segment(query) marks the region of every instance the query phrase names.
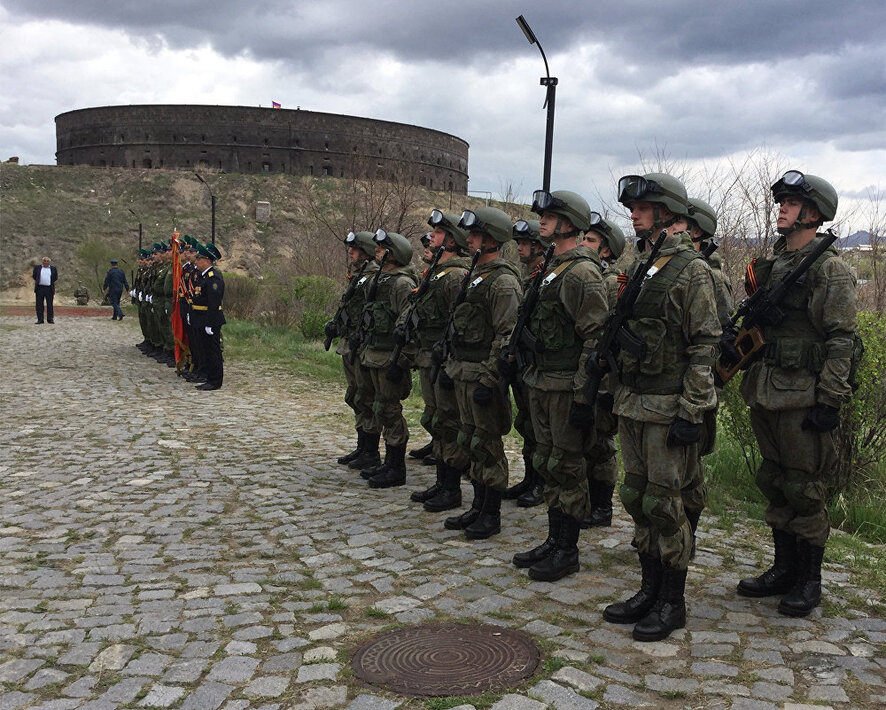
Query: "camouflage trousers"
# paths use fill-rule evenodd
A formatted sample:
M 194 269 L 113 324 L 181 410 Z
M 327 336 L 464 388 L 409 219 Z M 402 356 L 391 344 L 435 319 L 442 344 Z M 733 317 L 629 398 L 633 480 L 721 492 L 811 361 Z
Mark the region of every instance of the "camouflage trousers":
M 149 336 L 150 334 L 147 317 L 147 304 L 138 301 L 137 309 L 139 324 L 144 340 L 150 342 L 151 340 Z
M 588 516 L 591 510 L 584 454 L 593 435 L 592 427 L 579 429 L 569 424 L 569 410 L 575 396 L 572 391 L 547 391 L 528 386 L 528 396 L 533 429 L 536 439 L 536 448 L 532 458 L 534 467 L 545 482 L 544 496 L 548 508 L 556 509 L 580 521 Z
M 381 429 L 381 433 L 387 446 L 405 446 L 409 438 L 409 432 L 407 424 L 402 412 L 402 400 L 408 397 L 412 387 L 411 372 L 407 370 L 403 374 L 400 382 L 394 383 L 388 380 L 385 375 L 385 368 L 371 368 L 366 368 L 369 373 L 374 392 L 372 410 Z
M 756 483 L 769 502 L 764 518 L 771 527 L 791 533 L 815 546 L 824 547 L 829 535 L 830 525 L 827 503 L 833 484 L 838 460 L 836 447 L 837 431 L 826 432 L 804 431 L 801 425 L 809 409 L 795 409 L 780 411 L 767 410 L 759 407 L 750 407 L 751 424 L 761 452 L 762 462 L 756 474 Z
M 635 539 L 639 552 L 648 554 L 677 569 L 687 569 L 690 557 L 692 538 L 692 530 L 685 511 L 700 500 L 698 487 L 703 485 L 703 472 L 700 461 L 698 445 L 668 447 L 666 442 L 669 425 L 639 421 L 621 416 L 618 427 L 625 472 L 624 482 L 619 491 L 623 505 L 635 522 Z
M 477 404 L 473 399 L 473 392 L 478 382 L 454 379 L 454 388 L 460 419 L 460 430 L 458 436 L 458 443 L 470 461 L 470 476 L 473 481 L 503 491 L 508 483 L 508 466 L 503 446 L 502 438 L 511 428 L 511 408 L 510 397 L 505 398 L 496 387 L 493 391 L 493 398 L 491 403 L 484 405 Z
M 614 438 L 618 428 L 618 419 L 613 413 L 602 408 L 598 403 L 594 422 L 595 436 L 588 439 L 588 445 L 584 453 L 588 481 L 596 481 L 613 486 L 617 483 L 618 473 L 617 450 Z
M 516 412 L 513 424 L 515 429 L 523 437 L 523 442 L 522 453 L 524 457 L 531 457 L 536 448 L 536 442 L 531 418 L 528 394 L 528 388 L 525 384 L 519 383 L 511 388 L 516 406 Z
M 360 396 L 359 386 L 361 375 L 358 370 L 362 368 L 359 362 L 350 362 L 349 356 L 346 352 L 342 357 L 343 368 L 347 386 L 345 394 L 345 401 L 354 412 L 356 428 L 367 432 L 377 433 L 377 426 L 374 420 L 374 414 L 372 408 L 372 396 L 371 379 L 367 371 L 365 378 L 369 385 L 370 396 L 365 396 L 366 389 L 364 385 L 364 396 Z
M 431 367 L 420 367 L 418 370 L 423 399 L 425 404 L 421 420 L 422 425 L 433 438 L 433 452 L 435 457 L 453 467 L 462 470 L 468 466 L 469 461 L 466 450 L 458 444 L 458 436 L 460 429 L 460 417 L 454 389 L 446 389 L 440 386 L 439 378 L 436 384 L 431 383 Z

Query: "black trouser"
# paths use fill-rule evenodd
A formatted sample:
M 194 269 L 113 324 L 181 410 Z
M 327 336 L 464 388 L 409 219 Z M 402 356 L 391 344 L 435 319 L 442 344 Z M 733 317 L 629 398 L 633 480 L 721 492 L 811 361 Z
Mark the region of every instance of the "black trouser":
M 220 326 L 214 328 L 214 335 L 208 335 L 204 329 L 199 331 L 200 335 L 201 351 L 202 361 L 208 384 L 221 387 L 223 380 L 223 357 L 221 348 L 220 333 Z
M 113 309 L 113 316 L 118 318 L 122 318 L 123 312 L 121 307 L 120 302 L 122 291 L 108 291 L 108 297 Z
M 188 336 L 192 362 L 192 371 L 205 374 L 204 362 L 204 358 L 202 350 L 202 339 L 200 333 L 203 331 L 192 325 L 187 325 Z
M 37 321 L 42 323 L 44 320 L 44 299 L 46 306 L 46 320 L 50 323 L 54 321 L 54 314 L 53 305 L 54 291 L 51 286 L 46 286 L 36 285 L 36 311 Z

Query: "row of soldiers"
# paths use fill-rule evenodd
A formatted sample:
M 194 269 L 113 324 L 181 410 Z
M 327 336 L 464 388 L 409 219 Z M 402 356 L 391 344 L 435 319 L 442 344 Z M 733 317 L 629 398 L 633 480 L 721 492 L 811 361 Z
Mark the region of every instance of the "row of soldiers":
M 223 381 L 223 359 L 221 343 L 221 327 L 225 322 L 222 306 L 224 283 L 221 273 L 214 263 L 221 258 L 221 251 L 212 243 L 202 244 L 188 235 L 183 236 L 177 256 L 170 241 L 153 243 L 152 248 L 139 251 L 138 268 L 130 295 L 137 308 L 143 339 L 136 347 L 148 356 L 172 368 L 187 381 L 197 383 L 197 389 L 206 391 L 220 389 Z
M 431 513 L 461 506 L 461 478 L 468 477 L 474 492 L 470 507 L 443 522 L 472 541 L 500 533 L 502 499 L 509 495 L 531 506 L 541 494 L 548 509 L 548 535 L 538 546 L 512 557 L 535 580 L 554 581 L 579 570 L 578 538 L 582 526 L 609 525 L 618 470 L 614 435 L 618 432 L 625 473 L 619 497 L 634 522 L 642 579 L 638 594 L 604 609 L 604 619 L 634 626 L 633 637 L 642 641 L 660 640 L 686 624 L 685 585 L 697 524 L 707 501 L 702 457 L 714 449 L 719 389 L 714 373 L 746 369 L 742 387 L 764 460 L 756 480 L 770 502 L 766 515 L 775 543 L 775 565 L 758 577 L 740 581 L 738 593 L 748 596 L 784 595 L 778 611 L 791 616 L 806 616 L 820 601 L 820 565 L 827 535 L 826 480 L 833 466 L 838 407 L 848 400 L 856 306 L 853 280 L 836 251 L 816 229 L 836 215 L 837 193 L 823 179 L 789 170 L 771 189 L 780 207 L 775 255 L 750 264 L 746 288 L 761 320 L 753 321 L 761 336 L 749 347 L 747 331 L 736 329 L 732 295 L 715 252 L 716 213 L 706 202 L 689 198 L 681 181 L 664 173 L 624 176 L 618 183 L 618 201 L 630 210 L 639 258 L 621 274 L 614 264 L 626 247 L 624 233 L 573 191 L 534 192 L 532 209 L 539 221 L 512 221 L 503 211 L 486 206 L 457 215 L 432 211 L 424 261 L 430 263 L 419 284 L 409 240 L 388 231 L 350 233 L 346 239 L 350 283 L 335 317 L 327 325 L 327 347 L 336 336 L 348 384 L 345 399 L 356 415 L 357 447 L 338 461 L 358 470 L 374 489 L 404 485 L 408 429 L 401 408 L 412 387 L 411 369 L 417 369 L 425 406 L 420 423 L 431 434 L 438 475 L 434 486 L 411 496 Z M 522 435 L 525 478 L 519 489 L 508 489 L 508 466 L 502 440 L 513 424 Z M 524 272 L 502 256 L 503 246 L 515 239 Z M 764 301 L 778 282 L 791 298 Z M 518 410 L 513 419 L 511 391 Z

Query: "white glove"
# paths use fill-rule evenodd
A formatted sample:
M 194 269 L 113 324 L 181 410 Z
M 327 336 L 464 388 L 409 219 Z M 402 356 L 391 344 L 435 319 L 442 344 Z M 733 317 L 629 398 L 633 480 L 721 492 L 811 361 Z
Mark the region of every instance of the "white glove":
M 210 335 L 214 335 L 212 327 L 208 326 L 205 326 L 205 330 L 206 334 Z
M 152 295 L 148 295 L 147 298 L 148 301 L 151 305 L 153 302 Z
M 191 325 L 190 319 L 190 315 L 188 312 L 186 315 L 186 319 L 187 325 Z
M 139 301 L 143 301 L 144 300 L 144 296 L 143 292 L 138 292 L 138 299 Z

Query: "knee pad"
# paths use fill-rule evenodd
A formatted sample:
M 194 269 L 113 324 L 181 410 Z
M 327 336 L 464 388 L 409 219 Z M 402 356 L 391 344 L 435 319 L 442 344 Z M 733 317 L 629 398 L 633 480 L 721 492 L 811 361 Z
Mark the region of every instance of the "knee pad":
M 824 508 L 826 504 L 826 488 L 823 481 L 812 479 L 803 471 L 787 470 L 782 493 L 793 510 L 800 516 L 808 516 L 813 515 Z
M 544 446 L 538 445 L 532 453 L 532 464 L 534 469 L 539 473 L 543 475 L 548 475 L 548 458 L 551 450 Z
M 650 483 L 647 487 L 642 499 L 642 510 L 651 527 L 664 537 L 672 537 L 681 529 L 685 516 L 682 507 L 680 492 L 671 490 L 658 485 Z
M 783 472 L 776 462 L 767 459 L 763 459 L 755 475 L 755 480 L 756 484 L 765 497 L 770 501 L 782 500 L 784 496 L 782 489 L 783 481 Z
M 646 484 L 645 478 L 636 474 L 626 473 L 623 485 L 619 488 L 619 496 L 625 509 L 635 521 L 645 520 L 645 516 L 643 510 L 643 501 Z
M 472 436 L 471 432 L 463 429 L 459 429 L 456 439 L 456 442 L 459 447 L 467 451 L 470 457 L 471 440 Z

